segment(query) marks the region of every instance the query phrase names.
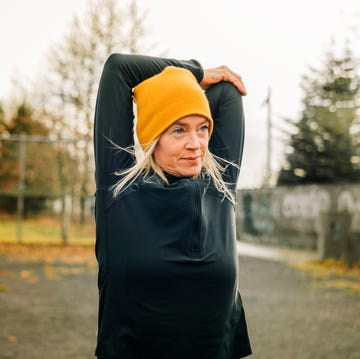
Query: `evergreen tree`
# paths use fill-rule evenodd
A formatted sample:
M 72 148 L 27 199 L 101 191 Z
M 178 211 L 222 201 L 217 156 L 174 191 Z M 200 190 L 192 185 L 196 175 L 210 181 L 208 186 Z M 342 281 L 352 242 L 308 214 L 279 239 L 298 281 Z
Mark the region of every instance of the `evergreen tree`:
M 351 51 L 347 48 L 341 56 L 336 56 L 333 50 L 328 52 L 322 69 L 309 68 L 310 74 L 303 76 L 302 89 L 304 93 L 303 104 L 303 110 L 300 118 L 297 122 L 287 121 L 295 127 L 295 133 L 291 134 L 290 141 L 285 164 L 280 171 L 277 185 L 315 183 L 328 183 L 351 182 L 360 181 L 359 121 L 358 110 L 360 106 L 359 98 L 360 88 L 360 80 L 357 70 L 356 61 L 353 57 Z

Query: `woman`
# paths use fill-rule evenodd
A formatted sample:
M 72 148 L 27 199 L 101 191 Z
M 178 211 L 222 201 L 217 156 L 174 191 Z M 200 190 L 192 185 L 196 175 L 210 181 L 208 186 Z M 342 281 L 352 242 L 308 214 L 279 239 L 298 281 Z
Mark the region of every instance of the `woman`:
M 241 94 L 246 94 L 240 77 L 225 67 L 204 71 L 198 62 L 130 55 L 113 54 L 106 62 L 100 82 L 95 115 L 96 209 L 96 253 L 99 266 L 99 325 L 96 357 L 103 359 L 235 359 L 251 354 L 244 313 L 237 285 L 237 262 L 234 221 L 234 198 L 243 146 L 244 124 Z M 133 99 L 137 107 L 136 135 L 144 153 L 142 158 L 135 159 L 133 129 Z

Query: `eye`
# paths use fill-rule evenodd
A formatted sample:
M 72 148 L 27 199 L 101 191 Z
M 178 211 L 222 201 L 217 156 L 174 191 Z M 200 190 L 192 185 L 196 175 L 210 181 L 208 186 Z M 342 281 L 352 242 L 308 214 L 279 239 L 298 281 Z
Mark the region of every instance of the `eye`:
M 209 125 L 207 124 L 200 127 L 200 132 L 208 132 L 209 130 Z
M 182 128 L 177 128 L 173 130 L 173 133 L 176 134 L 183 134 L 184 133 L 184 129 Z

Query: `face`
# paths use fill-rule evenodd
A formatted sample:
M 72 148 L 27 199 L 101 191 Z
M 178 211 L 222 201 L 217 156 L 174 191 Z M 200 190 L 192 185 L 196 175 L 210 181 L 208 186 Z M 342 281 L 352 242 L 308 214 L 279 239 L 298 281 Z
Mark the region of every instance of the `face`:
M 203 117 L 196 115 L 191 115 L 180 119 L 172 125 L 161 135 L 157 144 L 154 150 L 154 154 L 155 162 L 160 166 L 162 170 L 172 175 L 179 177 L 193 177 L 198 176 L 202 168 L 205 153 L 208 147 L 209 137 L 209 121 Z

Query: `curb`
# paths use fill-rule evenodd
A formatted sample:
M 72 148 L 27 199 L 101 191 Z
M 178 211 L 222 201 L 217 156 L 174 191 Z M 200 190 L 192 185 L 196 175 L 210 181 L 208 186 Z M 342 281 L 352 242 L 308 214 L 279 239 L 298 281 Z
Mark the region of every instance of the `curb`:
M 318 255 L 316 251 L 306 250 L 301 250 L 288 248 L 269 246 L 262 245 L 258 244 L 248 243 L 237 241 L 237 252 L 239 256 L 244 256 L 257 258 L 277 261 L 292 262 L 300 262 L 316 260 L 318 259 Z

